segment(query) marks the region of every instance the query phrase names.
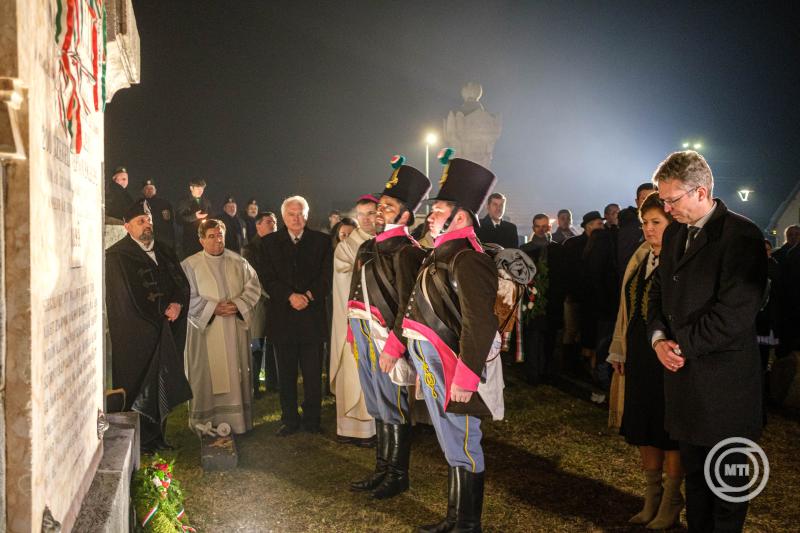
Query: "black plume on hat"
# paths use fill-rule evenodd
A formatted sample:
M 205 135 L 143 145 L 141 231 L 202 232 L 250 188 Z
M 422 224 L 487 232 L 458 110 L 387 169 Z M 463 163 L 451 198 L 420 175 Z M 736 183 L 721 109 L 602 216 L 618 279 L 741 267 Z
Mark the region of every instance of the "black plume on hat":
M 477 214 L 487 199 L 497 180 L 495 175 L 483 166 L 468 160 L 459 158 L 448 159 L 455 152 L 449 148 L 445 148 L 439 154 L 439 159 L 445 166 L 440 182 L 439 194 L 431 200 L 436 200 L 453 202 L 459 207 L 472 213 L 477 222 Z
M 581 225 L 582 229 L 590 222 L 594 220 L 604 220 L 599 211 L 591 211 L 583 215 L 583 219 Z
M 431 186 L 430 180 L 421 172 L 415 168 L 404 164 L 406 158 L 396 154 L 391 161 L 391 165 L 395 169 L 381 194 L 387 196 L 394 198 L 401 202 L 413 213 L 416 211 L 430 190 Z
M 151 216 L 151 210 L 149 204 L 146 199 L 140 199 L 131 204 L 125 212 L 123 216 L 123 222 L 129 222 L 139 216 L 146 215 Z

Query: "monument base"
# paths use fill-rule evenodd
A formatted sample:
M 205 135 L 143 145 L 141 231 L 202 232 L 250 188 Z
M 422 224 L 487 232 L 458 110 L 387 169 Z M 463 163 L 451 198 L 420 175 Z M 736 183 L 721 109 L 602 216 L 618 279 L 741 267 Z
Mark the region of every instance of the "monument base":
M 209 436 L 203 435 L 201 438 L 201 466 L 206 471 L 218 471 L 236 469 L 238 462 L 238 455 L 233 435 L 225 436 Z
M 86 531 L 115 533 L 131 531 L 130 485 L 133 474 L 139 466 L 139 422 L 137 413 L 126 412 L 107 415 L 110 426 L 103 438 L 103 457 L 95 474 L 88 492 L 84 498 L 79 514 L 72 531 Z

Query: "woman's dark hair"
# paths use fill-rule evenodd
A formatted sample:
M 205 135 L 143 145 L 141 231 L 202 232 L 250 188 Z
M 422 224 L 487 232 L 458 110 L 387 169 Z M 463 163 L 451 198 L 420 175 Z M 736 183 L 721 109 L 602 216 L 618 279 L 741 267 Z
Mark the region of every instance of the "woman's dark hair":
M 641 220 L 645 213 L 651 210 L 656 209 L 662 212 L 670 223 L 673 219 L 671 215 L 665 211 L 663 201 L 659 198 L 657 190 L 648 195 L 642 203 L 639 209 L 639 218 Z
M 341 242 L 339 238 L 339 231 L 342 226 L 350 226 L 356 229 L 359 227 L 358 223 L 355 219 L 348 217 L 343 217 L 331 230 L 331 235 L 332 243 L 334 248 Z

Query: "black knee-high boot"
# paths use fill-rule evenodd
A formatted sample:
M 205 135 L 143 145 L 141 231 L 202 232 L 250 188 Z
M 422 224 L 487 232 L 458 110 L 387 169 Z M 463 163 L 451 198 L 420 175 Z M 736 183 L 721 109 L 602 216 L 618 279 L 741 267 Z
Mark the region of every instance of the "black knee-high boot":
M 376 463 L 375 470 L 372 475 L 365 479 L 351 483 L 350 489 L 357 492 L 372 491 L 380 485 L 387 473 L 388 463 L 390 453 L 391 437 L 389 434 L 389 426 L 376 418 Z
M 417 529 L 417 533 L 444 533 L 448 532 L 455 526 L 457 518 L 457 507 L 458 499 L 457 484 L 456 480 L 457 476 L 457 467 L 450 467 L 448 474 L 448 504 L 447 513 L 444 519 L 438 523 L 422 526 Z
M 389 456 L 387 472 L 381 483 L 373 492 L 373 497 L 377 499 L 384 499 L 392 497 L 406 491 L 409 486 L 409 477 L 408 473 L 409 467 L 411 439 L 411 424 L 384 424 L 390 428 L 391 444 L 389 448 Z
M 484 472 L 474 473 L 462 467 L 457 467 L 458 498 L 457 511 L 457 520 L 454 528 L 450 531 L 453 533 L 479 533 L 482 531 L 481 526 L 481 519 L 484 489 Z

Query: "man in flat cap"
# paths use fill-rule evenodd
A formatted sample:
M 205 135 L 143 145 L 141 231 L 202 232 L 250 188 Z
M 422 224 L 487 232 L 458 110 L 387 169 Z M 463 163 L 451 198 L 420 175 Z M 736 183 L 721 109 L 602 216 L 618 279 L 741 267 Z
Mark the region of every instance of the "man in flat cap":
M 183 370 L 183 355 L 187 325 L 186 321 L 189 298 L 189 284 L 173 251 L 154 240 L 150 209 L 146 200 L 142 199 L 131 205 L 123 215 L 128 235 L 110 247 L 106 253 L 106 303 L 112 355 L 112 387 L 125 389 L 125 410 L 132 410 L 141 414 L 141 445 L 143 453 L 169 447 L 164 438 L 165 421 L 171 409 L 191 398 L 191 391 Z
M 425 252 L 409 234 L 408 227 L 414 222 L 414 214 L 431 187 L 429 179 L 415 168 L 405 165 L 403 156 L 395 156 L 392 160 L 393 171 L 380 197 L 376 222 L 377 236 L 360 245 L 354 268 L 348 305 L 349 328 L 348 332 L 369 414 L 375 418 L 377 440 L 375 472 L 367 478 L 351 484 L 352 491 L 370 491 L 375 499 L 389 498 L 408 490 L 411 429 L 408 386 L 414 381 L 395 383 L 388 374 L 402 358 L 402 367 L 410 365 L 404 358 L 406 349 L 402 334 L 403 314 Z
M 238 207 L 236 201 L 232 196 L 228 196 L 225 200 L 222 213 L 219 214 L 218 219 L 222 221 L 226 226 L 225 239 L 225 248 L 240 254 L 247 243 L 245 236 L 245 223 L 238 215 Z
M 175 233 L 174 226 L 175 214 L 171 203 L 167 200 L 157 195 L 157 189 L 154 179 L 146 179 L 142 184 L 142 196 L 146 199 L 151 210 L 155 240 L 167 246 L 174 251 L 175 249 Z
M 107 216 L 117 219 L 122 220 L 126 211 L 133 203 L 133 199 L 130 195 L 127 189 L 129 181 L 129 176 L 126 167 L 117 167 L 106 187 L 105 211 Z
M 197 238 L 197 230 L 200 222 L 208 217 L 211 209 L 211 204 L 209 200 L 203 196 L 206 185 L 205 179 L 196 178 L 189 181 L 189 190 L 190 194 L 179 202 L 177 210 L 178 221 L 182 229 L 182 253 L 181 257 L 187 257 L 203 249 Z
M 464 159 L 449 159 L 446 148 L 440 158 L 446 165 L 429 219 L 436 246 L 423 263 L 408 301 L 403 324 L 403 332 L 439 442 L 449 466 L 448 510 L 445 518 L 438 523 L 420 527 L 417 531 L 432 532 L 455 531 L 480 533 L 484 483 L 484 461 L 480 415 L 502 418 L 502 373 L 499 355 L 501 343 L 494 308 L 498 286 L 498 272 L 494 262 L 484 251 L 476 236 L 477 213 L 497 180 L 490 171 L 475 163 Z

